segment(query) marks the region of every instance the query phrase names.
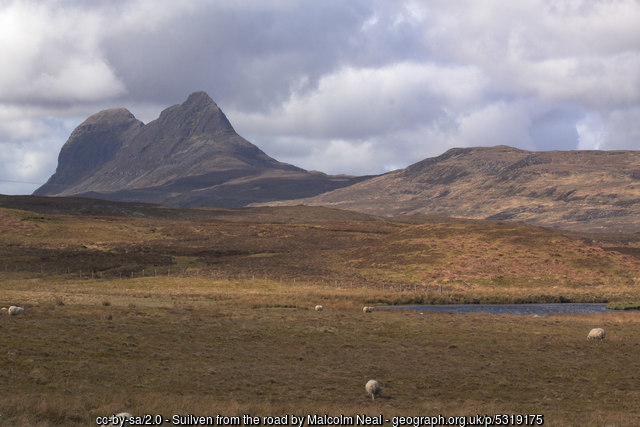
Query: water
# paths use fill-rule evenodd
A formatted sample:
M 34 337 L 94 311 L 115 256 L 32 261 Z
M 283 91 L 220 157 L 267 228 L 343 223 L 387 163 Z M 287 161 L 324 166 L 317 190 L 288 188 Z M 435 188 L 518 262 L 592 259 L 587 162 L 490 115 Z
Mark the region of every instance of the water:
M 629 312 L 631 311 L 615 310 L 606 309 L 606 304 L 602 303 L 543 303 L 539 304 L 463 304 L 441 305 L 415 305 L 385 306 L 379 308 L 390 309 L 408 309 L 420 311 L 456 313 L 462 314 L 471 313 L 508 314 L 537 315 L 541 316 L 549 314 L 589 314 L 611 312 Z

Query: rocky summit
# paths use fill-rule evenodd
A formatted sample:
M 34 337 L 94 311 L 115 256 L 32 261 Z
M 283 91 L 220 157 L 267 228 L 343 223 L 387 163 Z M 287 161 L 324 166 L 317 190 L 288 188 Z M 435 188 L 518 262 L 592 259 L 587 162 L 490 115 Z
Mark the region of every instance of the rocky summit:
M 311 196 L 357 182 L 363 179 L 350 176 L 331 176 L 318 172 L 311 172 L 273 159 L 247 140 L 238 135 L 223 112 L 205 92 L 195 92 L 183 103 L 165 109 L 156 120 L 144 124 L 126 109 L 120 108 L 105 110 L 91 116 L 76 128 L 60 151 L 57 172 L 33 195 L 50 196 L 80 196 L 119 201 L 151 202 L 176 207 L 206 206 L 239 207 L 251 203 Z

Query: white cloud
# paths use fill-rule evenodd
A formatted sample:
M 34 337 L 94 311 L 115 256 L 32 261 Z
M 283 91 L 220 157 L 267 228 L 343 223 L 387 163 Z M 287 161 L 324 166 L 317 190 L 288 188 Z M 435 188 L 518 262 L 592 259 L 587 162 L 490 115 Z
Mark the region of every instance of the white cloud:
M 244 114 L 240 112 L 232 113 L 249 133 L 267 130 L 285 135 L 303 135 L 311 133 L 317 136 L 364 138 L 422 126 L 436 120 L 448 109 L 465 108 L 479 101 L 486 83 L 481 72 L 473 67 L 452 67 L 429 64 L 399 63 L 379 68 L 359 68 L 347 67 L 322 77 L 315 90 L 293 94 L 286 102 L 271 110 L 259 113 Z
M 527 147 L 533 146 L 529 132 L 531 125 L 531 118 L 525 106 L 509 104 L 499 102 L 474 111 L 470 114 L 458 118 L 459 128 L 457 138 L 460 144 L 466 146 L 517 145 Z
M 26 150 L 23 143 L 8 143 L 3 144 L 0 154 L 0 188 L 8 188 L 15 186 L 23 191 L 26 188 L 32 192 L 45 182 L 48 177 L 47 173 L 51 170 L 55 170 L 57 157 L 57 151 L 51 149 L 52 147 L 49 140 L 40 140 L 37 144 L 32 145 Z
M 45 102 L 77 102 L 103 100 L 124 94 L 127 90 L 103 56 L 99 46 L 99 33 L 107 24 L 98 13 L 73 8 L 63 9 L 43 3 L 14 1 L 0 10 L 0 66 L 4 72 L 0 75 L 0 99 L 4 102 L 32 103 Z
M 377 0 L 301 2 L 291 0 L 179 2 L 164 0 L 34 2 L 29 0 L 0 1 L 0 153 L 0 180 L 44 180 L 54 171 L 58 151 L 75 125 L 102 108 L 125 106 L 147 123 L 165 107 L 183 101 L 191 91 L 206 90 L 227 114 L 238 132 L 274 157 L 310 169 L 336 173 L 380 173 L 392 167 L 402 167 L 455 146 L 508 144 L 528 149 L 640 148 L 640 2 L 633 0 L 579 0 L 459 1 Z
M 607 137 L 602 143 L 602 149 L 621 149 L 640 150 L 640 104 L 632 108 L 615 110 L 610 113 L 606 118 L 603 127 L 607 133 Z
M 576 123 L 576 128 L 579 141 L 578 148 L 584 150 L 595 150 L 604 149 L 604 144 L 606 139 L 605 128 L 602 120 L 600 116 L 596 114 L 587 114 L 583 119 Z

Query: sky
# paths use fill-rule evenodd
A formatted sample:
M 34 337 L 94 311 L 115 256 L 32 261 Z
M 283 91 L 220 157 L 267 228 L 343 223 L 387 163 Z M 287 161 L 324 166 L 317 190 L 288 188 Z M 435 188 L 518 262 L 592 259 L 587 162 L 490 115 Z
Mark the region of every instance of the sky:
M 205 90 L 228 117 L 237 132 L 276 159 L 307 169 L 334 174 L 377 174 L 404 167 L 455 147 L 507 145 L 529 150 L 640 149 L 640 0 L 421 0 L 237 0 L 233 1 L 115 0 L 0 0 L 0 194 L 30 194 L 55 172 L 59 151 L 73 130 L 89 116 L 105 108 L 125 107 L 146 124 L 165 108 L 183 102 L 191 92 Z

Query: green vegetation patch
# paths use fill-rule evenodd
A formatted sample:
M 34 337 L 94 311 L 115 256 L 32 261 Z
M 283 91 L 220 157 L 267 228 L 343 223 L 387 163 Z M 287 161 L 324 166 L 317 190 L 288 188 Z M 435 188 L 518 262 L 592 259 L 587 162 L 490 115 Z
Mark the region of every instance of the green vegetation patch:
M 607 309 L 620 310 L 640 310 L 640 302 L 635 302 L 633 303 L 609 303 L 606 307 Z

